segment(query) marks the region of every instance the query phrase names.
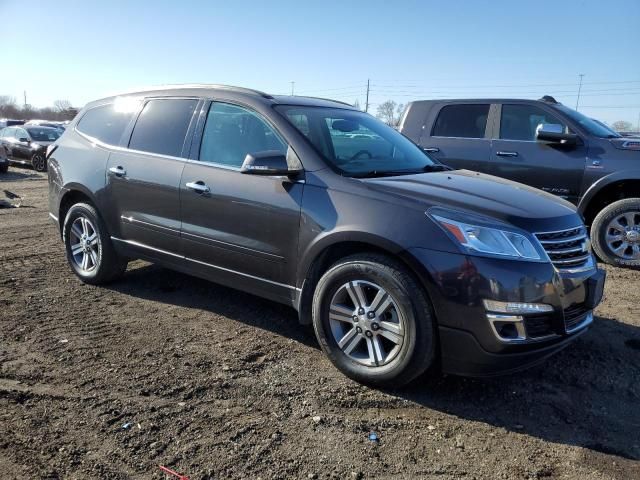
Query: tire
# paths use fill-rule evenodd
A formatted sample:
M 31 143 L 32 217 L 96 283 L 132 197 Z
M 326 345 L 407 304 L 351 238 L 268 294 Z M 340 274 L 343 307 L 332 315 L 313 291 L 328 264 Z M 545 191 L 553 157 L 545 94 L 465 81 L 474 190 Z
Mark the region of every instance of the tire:
M 34 169 L 39 172 L 43 172 L 47 171 L 47 161 L 44 154 L 38 152 L 33 155 L 31 159 L 31 162 Z
M 435 321 L 430 303 L 423 289 L 408 271 L 400 264 L 385 256 L 376 254 L 364 254 L 347 257 L 331 267 L 320 279 L 315 288 L 312 305 L 312 317 L 315 334 L 322 349 L 336 367 L 347 376 L 361 383 L 382 387 L 402 387 L 427 370 L 434 362 L 437 342 Z M 367 315 L 370 310 L 374 310 L 372 318 Z
M 591 238 L 594 251 L 601 260 L 612 265 L 623 267 L 640 267 L 640 198 L 628 198 L 611 203 L 597 214 L 591 226 Z
M 74 273 L 85 283 L 94 285 L 105 284 L 119 278 L 125 271 L 128 263 L 126 258 L 121 257 L 116 253 L 104 223 L 93 206 L 86 203 L 77 203 L 70 208 L 64 220 L 63 237 L 67 260 Z
M 5 165 L 0 165 L 0 173 L 2 173 L 3 174 L 8 172 L 8 169 L 9 165 L 7 164 L 3 164 Z

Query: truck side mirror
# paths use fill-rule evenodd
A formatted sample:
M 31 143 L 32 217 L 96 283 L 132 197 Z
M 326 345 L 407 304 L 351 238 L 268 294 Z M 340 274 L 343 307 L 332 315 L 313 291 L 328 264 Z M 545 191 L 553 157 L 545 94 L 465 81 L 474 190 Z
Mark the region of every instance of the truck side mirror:
M 564 127 L 559 124 L 539 124 L 536 129 L 536 140 L 551 143 L 561 143 L 565 145 L 576 145 L 578 141 L 578 137 L 576 134 L 564 133 Z

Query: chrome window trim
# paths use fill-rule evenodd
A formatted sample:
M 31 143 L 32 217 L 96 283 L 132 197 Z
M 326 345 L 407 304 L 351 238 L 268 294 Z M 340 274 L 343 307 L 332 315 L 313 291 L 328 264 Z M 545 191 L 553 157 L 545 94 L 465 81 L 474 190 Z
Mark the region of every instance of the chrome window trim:
M 126 240 L 111 236 L 111 240 L 123 243 L 137 247 L 168 255 L 177 258 L 196 263 L 230 273 L 253 279 L 292 290 L 297 291 L 301 291 L 301 289 L 297 287 L 270 280 L 234 270 L 204 262 L 171 252 L 153 247 L 131 240 Z

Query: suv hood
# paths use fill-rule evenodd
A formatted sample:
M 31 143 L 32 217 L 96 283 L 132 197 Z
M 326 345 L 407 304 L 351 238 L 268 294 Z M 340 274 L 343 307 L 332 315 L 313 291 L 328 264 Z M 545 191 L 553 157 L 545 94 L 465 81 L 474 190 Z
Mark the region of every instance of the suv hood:
M 572 228 L 581 224 L 581 220 L 572 204 L 556 196 L 522 184 L 497 177 L 466 170 L 458 170 L 411 175 L 366 179 L 362 180 L 369 188 L 419 202 L 426 209 L 436 206 L 483 215 L 503 221 L 530 232 L 544 232 Z

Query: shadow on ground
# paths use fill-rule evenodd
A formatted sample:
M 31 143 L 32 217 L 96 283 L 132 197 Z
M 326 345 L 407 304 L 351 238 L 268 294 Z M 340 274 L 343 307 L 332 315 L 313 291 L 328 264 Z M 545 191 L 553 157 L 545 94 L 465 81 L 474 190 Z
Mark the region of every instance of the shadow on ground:
M 417 380 L 407 389 L 380 392 L 409 400 L 425 407 L 459 417 L 526 434 L 552 442 L 584 447 L 591 450 L 630 459 L 640 459 L 640 329 L 613 319 L 597 317 L 590 331 L 567 348 L 538 367 L 516 374 L 488 379 L 472 379 L 450 376 L 429 375 Z M 294 309 L 202 280 L 148 264 L 128 272 L 124 279 L 109 287 L 121 293 L 173 305 L 202 309 L 297 341 L 305 345 L 318 348 L 311 329 L 299 325 Z

